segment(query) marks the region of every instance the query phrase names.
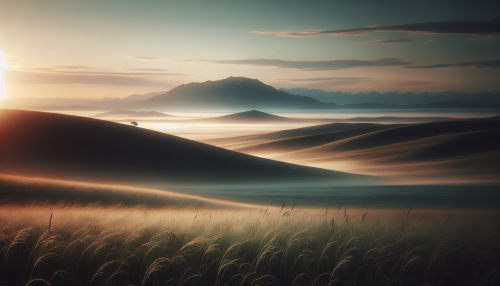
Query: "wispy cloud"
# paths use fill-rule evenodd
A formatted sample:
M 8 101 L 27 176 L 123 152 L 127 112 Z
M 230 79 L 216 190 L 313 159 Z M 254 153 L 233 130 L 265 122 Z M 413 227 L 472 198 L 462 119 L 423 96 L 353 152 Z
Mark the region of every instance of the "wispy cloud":
M 308 82 L 327 81 L 353 81 L 366 80 L 370 78 L 359 78 L 339 77 L 319 77 L 317 78 L 312 78 L 292 79 L 277 79 L 280 81 L 300 82 Z
M 71 71 L 32 69 L 12 69 L 5 71 L 6 79 L 9 83 L 20 84 L 67 84 L 90 85 L 125 86 L 147 86 L 164 87 L 166 83 L 157 76 L 164 76 L 183 75 L 179 74 L 160 72 L 112 72 L 90 71 Z
M 77 74 L 98 75 L 108 75 L 129 76 L 139 76 L 158 75 L 182 75 L 184 74 L 177 73 L 157 72 L 114 72 L 88 71 L 90 72 L 82 71 L 52 71 L 53 73 L 68 74 Z
M 129 69 L 125 69 L 128 70 L 143 71 L 167 71 L 166 69 L 158 68 L 131 68 Z
M 371 41 L 361 42 L 364 43 L 383 44 L 394 44 L 405 43 L 414 42 L 417 40 L 411 39 L 388 39 L 386 40 L 379 40 Z
M 55 65 L 51 67 L 63 69 L 91 69 L 94 67 L 87 65 Z
M 438 64 L 422 66 L 409 66 L 406 68 L 500 68 L 500 60 L 490 60 L 486 61 L 477 61 L 467 62 L 448 64 Z
M 335 70 L 352 68 L 363 67 L 399 66 L 411 64 L 411 62 L 405 59 L 395 58 L 378 58 L 380 59 L 360 60 L 353 59 L 337 60 L 302 61 L 291 61 L 276 59 L 244 59 L 222 60 L 190 60 L 190 62 L 197 62 L 208 63 L 223 64 L 244 65 L 253 66 L 276 67 L 288 69 L 298 69 L 307 71 L 328 70 Z
M 500 34 L 500 19 L 494 19 L 496 20 L 482 22 L 472 21 L 460 21 L 438 22 L 431 22 L 413 23 L 389 25 L 376 25 L 350 29 L 320 30 L 308 30 L 300 32 L 270 31 L 257 31 L 251 32 L 257 34 L 268 34 L 278 36 L 303 37 L 326 35 L 355 35 L 366 34 L 372 32 L 402 32 L 416 34 L 492 34 Z
M 166 72 L 166 70 L 158 68 L 137 68 L 121 69 L 122 71 L 111 71 L 114 69 L 106 68 L 109 70 L 102 70 L 103 67 L 90 66 L 86 65 L 53 65 L 51 66 L 12 66 L 12 70 L 27 72 L 42 72 L 64 74 L 106 75 L 127 76 L 158 76 L 181 75 L 186 75 L 179 73 L 174 73 Z M 127 72 L 129 71 L 136 71 L 134 72 Z
M 137 59 L 144 60 L 158 60 L 160 59 L 156 57 L 144 56 L 126 56 L 124 57 Z

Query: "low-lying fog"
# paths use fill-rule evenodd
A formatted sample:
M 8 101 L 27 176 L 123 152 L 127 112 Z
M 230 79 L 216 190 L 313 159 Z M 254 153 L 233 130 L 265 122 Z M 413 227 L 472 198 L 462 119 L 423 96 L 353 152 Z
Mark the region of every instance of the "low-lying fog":
M 164 112 L 172 117 L 155 116 L 139 117 L 121 115 L 99 116 L 105 112 L 99 111 L 53 111 L 57 113 L 96 118 L 129 125 L 131 121 L 138 122 L 140 127 L 174 135 L 194 140 L 203 140 L 217 138 L 240 136 L 271 132 L 337 122 L 347 122 L 351 123 L 360 122 L 380 123 L 384 124 L 391 123 L 410 123 L 434 121 L 438 119 L 443 120 L 447 119 L 484 118 L 500 115 L 498 112 L 475 110 L 423 110 L 414 111 L 390 109 L 392 110 L 330 110 L 326 111 L 300 110 L 284 110 L 264 111 L 275 115 L 288 118 L 298 119 L 293 121 L 287 122 L 237 123 L 228 121 L 223 123 L 205 122 L 199 119 L 219 117 L 240 111 L 210 112 Z

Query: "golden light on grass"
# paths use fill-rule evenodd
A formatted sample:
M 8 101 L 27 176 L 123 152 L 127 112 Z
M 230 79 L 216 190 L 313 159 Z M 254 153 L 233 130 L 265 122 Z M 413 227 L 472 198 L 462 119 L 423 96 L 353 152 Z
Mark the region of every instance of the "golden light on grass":
M 81 285 L 164 285 L 168 282 L 174 285 L 228 285 L 237 281 L 239 285 L 258 285 L 270 283 L 320 285 L 331 283 L 337 285 L 386 285 L 381 282 L 408 283 L 413 281 L 433 285 L 445 279 L 474 282 L 490 285 L 498 276 L 498 251 L 491 249 L 499 237 L 495 224 L 496 211 L 416 210 L 353 210 L 342 207 L 335 209 L 304 209 L 294 206 L 234 210 L 193 208 L 175 209 L 150 209 L 146 207 L 52 206 L 7 204 L 0 207 L 1 233 L 0 271 L 2 279 L 23 285 L 31 280 L 42 279 L 54 286 L 59 281 L 84 283 Z

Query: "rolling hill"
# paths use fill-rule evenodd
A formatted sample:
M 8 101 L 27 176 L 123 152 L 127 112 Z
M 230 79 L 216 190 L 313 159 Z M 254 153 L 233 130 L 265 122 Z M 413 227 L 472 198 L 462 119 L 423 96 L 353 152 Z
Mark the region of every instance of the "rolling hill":
M 416 140 L 367 149 L 360 152 L 349 152 L 340 154 L 337 158 L 345 159 L 368 160 L 372 160 L 376 162 L 390 163 L 397 162 L 413 162 L 420 161 L 439 160 L 462 156 L 467 156 L 479 153 L 500 151 L 500 129 L 494 130 L 473 131 L 442 135 L 424 138 Z
M 256 183 L 328 182 L 333 183 L 362 183 L 367 177 L 294 165 L 255 157 L 166 134 L 106 121 L 88 118 L 49 113 L 12 110 L 0 110 L 0 173 L 13 175 L 32 176 L 88 182 L 97 182 L 139 185 L 144 186 L 191 185 L 211 183 L 225 184 Z
M 368 123 L 330 123 L 328 124 L 317 125 L 299 128 L 289 129 L 269 133 L 223 138 L 219 138 L 204 140 L 205 143 L 231 149 L 263 143 L 278 140 L 291 138 L 305 136 L 341 131 L 365 127 L 376 126 L 380 124 Z
M 299 159 L 300 158 L 308 159 L 319 158 L 340 152 L 355 151 L 405 142 L 425 138 L 456 133 L 498 129 L 498 122 L 490 121 L 449 121 L 447 122 L 434 122 L 406 125 L 394 128 L 379 131 L 357 136 L 308 149 L 283 155 L 289 158 Z
M 263 112 L 256 110 L 251 110 L 249 111 L 241 112 L 222 116 L 209 118 L 195 119 L 190 121 L 208 122 L 221 123 L 262 123 L 285 122 L 292 122 L 296 119 L 283 117 Z
M 241 77 L 229 77 L 223 80 L 209 81 L 198 83 L 191 83 L 178 86 L 163 94 L 157 95 L 145 100 L 137 101 L 135 104 L 137 108 L 153 108 L 171 109 L 175 108 L 178 110 L 183 108 L 188 109 L 242 109 L 244 110 L 266 108 L 300 108 L 315 105 L 321 105 L 321 102 L 306 96 L 293 95 L 286 92 L 277 90 L 273 86 L 266 85 L 258 80 Z
M 368 133 L 310 148 L 277 155 L 273 159 L 304 165 L 377 176 L 383 176 L 392 177 L 399 184 L 405 184 L 475 182 L 499 182 L 498 173 L 500 169 L 498 162 L 500 158 L 500 129 L 497 121 L 465 121 L 436 122 L 406 125 Z M 250 150 L 243 151 L 253 154 Z
M 352 137 L 377 131 L 402 126 L 397 124 L 391 125 L 377 125 L 357 128 L 334 132 L 325 133 L 295 137 L 270 141 L 268 142 L 252 145 L 241 148 L 235 149 L 236 151 L 248 154 L 260 155 L 267 154 L 281 154 L 315 147 Z

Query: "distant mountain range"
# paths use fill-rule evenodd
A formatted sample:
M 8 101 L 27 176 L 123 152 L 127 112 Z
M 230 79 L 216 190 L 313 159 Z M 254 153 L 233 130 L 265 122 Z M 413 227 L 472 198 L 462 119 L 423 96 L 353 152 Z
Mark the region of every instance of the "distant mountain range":
M 357 93 L 353 93 L 337 91 L 332 91 L 328 92 L 320 89 L 312 89 L 300 87 L 297 87 L 288 89 L 284 88 L 278 88 L 282 91 L 297 95 L 308 96 L 325 103 L 332 102 L 342 105 L 349 104 L 371 103 L 394 104 L 424 104 L 447 101 L 464 102 L 475 102 L 493 104 L 500 104 L 500 93 L 491 93 L 487 92 L 475 93 L 462 93 L 449 91 L 447 92 L 425 92 L 418 94 L 409 92 L 407 93 L 394 92 L 382 93 L 377 92 Z
M 481 94 L 445 93 L 434 94 L 426 93 L 418 95 L 410 93 L 389 93 L 385 94 L 373 93 L 364 94 L 328 93 L 322 91 L 299 88 L 288 90 L 283 89 L 278 90 L 257 80 L 243 77 L 230 77 L 220 80 L 185 84 L 178 86 L 167 92 L 155 92 L 141 95 L 134 94 L 124 98 L 84 99 L 68 99 L 64 98 L 48 99 L 7 99 L 1 104 L 8 108 L 30 107 L 34 109 L 49 110 L 78 110 L 99 111 L 117 109 L 126 109 L 140 111 L 148 110 L 167 111 L 191 111 L 195 110 L 242 111 L 256 109 L 264 110 L 291 109 L 496 109 L 500 109 L 500 94 L 493 94 L 485 93 Z M 291 94 L 287 91 L 312 95 L 311 96 Z M 318 92 L 323 92 L 321 96 L 317 96 Z
M 353 104 L 337 105 L 333 103 L 304 107 L 310 109 L 376 109 L 380 110 L 389 109 L 415 109 L 419 110 L 432 109 L 496 109 L 500 109 L 500 104 L 491 104 L 475 102 L 468 102 L 446 101 L 441 102 L 437 102 L 424 104 L 392 104 L 370 103 Z

